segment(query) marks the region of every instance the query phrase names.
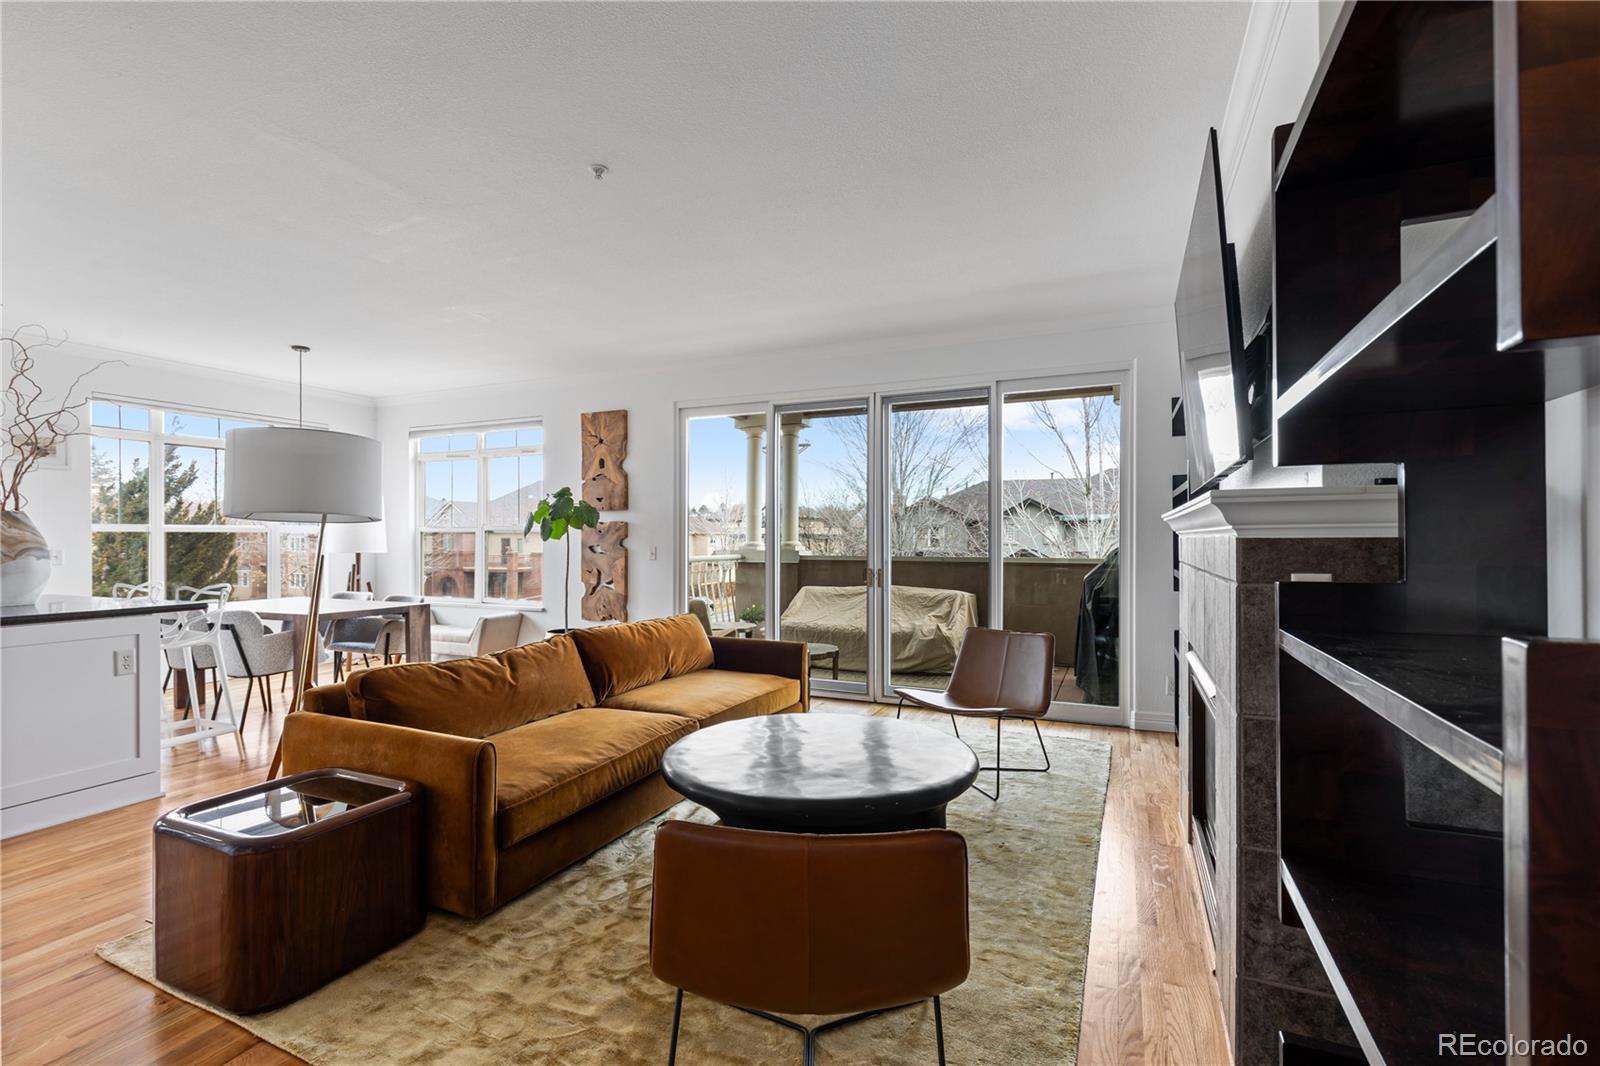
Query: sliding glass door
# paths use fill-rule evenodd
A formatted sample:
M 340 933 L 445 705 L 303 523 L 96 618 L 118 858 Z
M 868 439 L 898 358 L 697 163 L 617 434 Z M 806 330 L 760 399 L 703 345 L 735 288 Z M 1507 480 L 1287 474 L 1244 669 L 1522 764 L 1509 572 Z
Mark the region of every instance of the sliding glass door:
M 764 500 L 767 410 L 764 406 L 689 413 L 683 423 L 684 484 L 686 507 L 684 537 L 686 607 L 700 615 L 714 636 L 766 636 L 766 542 Z
M 865 398 L 819 404 L 779 405 L 773 410 L 778 432 L 773 495 L 780 534 L 774 553 L 777 568 L 775 633 L 780 639 L 806 641 L 811 658 L 813 689 L 819 692 L 867 699 L 876 690 L 869 666 L 878 640 L 871 624 L 876 599 L 878 564 L 870 546 L 870 501 L 873 494 L 871 405 Z
M 768 636 L 807 643 L 816 694 L 893 702 L 895 686 L 941 690 L 948 684 L 966 629 L 987 625 L 1055 635 L 1052 716 L 1106 722 L 1123 720 L 1126 672 L 1121 645 L 1128 578 L 1123 568 L 1123 378 L 1115 374 L 1090 378 L 1057 378 L 813 401 L 686 411 L 683 418 L 685 600 L 718 636 Z
M 1121 722 L 1120 710 L 1108 715 L 1104 709 L 1122 706 L 1122 502 L 1121 483 L 1123 426 L 1120 379 L 1066 384 L 1032 383 L 1001 389 L 999 548 L 1004 627 L 1055 635 L 1054 712 L 1059 717 Z
M 989 389 L 885 397 L 881 401 L 884 424 L 883 484 L 885 585 L 883 600 L 885 697 L 896 686 L 942 690 L 948 683 L 965 629 L 988 624 L 991 614 Z

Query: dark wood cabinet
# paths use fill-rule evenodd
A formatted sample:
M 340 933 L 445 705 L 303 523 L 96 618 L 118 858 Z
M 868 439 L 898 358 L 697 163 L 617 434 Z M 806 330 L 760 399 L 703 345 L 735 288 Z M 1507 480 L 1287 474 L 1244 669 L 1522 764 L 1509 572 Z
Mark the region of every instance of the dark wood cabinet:
M 1274 187 L 1275 460 L 1282 464 L 1396 463 L 1400 471 L 1402 561 L 1397 581 L 1278 585 L 1279 879 L 1368 1063 L 1438 1062 L 1442 1035 L 1600 1041 L 1593 1009 L 1600 985 L 1600 642 L 1547 640 L 1550 583 L 1583 576 L 1553 574 L 1546 550 L 1546 401 L 1600 382 L 1600 3 L 1394 3 L 1366 0 L 1343 7 L 1305 105 L 1281 152 Z M 1516 1064 L 1543 1061 L 1537 1045 L 1504 1047 L 1490 1059 Z M 1296 1053 L 1287 1042 L 1282 1061 L 1326 1061 L 1327 1047 Z
M 341 770 L 317 770 L 287 777 L 180 808 L 158 819 L 154 829 L 155 974 L 160 980 L 236 1013 L 253 1013 L 292 1002 L 420 930 L 425 914 L 421 875 L 422 797 L 414 784 Z

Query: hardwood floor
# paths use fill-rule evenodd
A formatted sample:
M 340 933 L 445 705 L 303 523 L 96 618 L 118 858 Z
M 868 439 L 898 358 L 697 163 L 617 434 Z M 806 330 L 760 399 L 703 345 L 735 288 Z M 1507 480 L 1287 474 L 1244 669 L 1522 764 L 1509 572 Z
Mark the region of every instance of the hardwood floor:
M 208 753 L 187 745 L 163 757 L 167 796 L 0 843 L 0 1059 L 8 1066 L 50 1063 L 192 1063 L 213 1066 L 272 1066 L 300 1061 L 230 1024 L 158 991 L 93 956 L 96 944 L 136 930 L 150 921 L 151 823 L 162 810 L 264 778 L 285 700 L 271 720 L 253 704 L 245 736 L 247 756 L 242 763 L 231 741 Z M 1219 1066 L 1228 1062 L 1205 919 L 1178 828 L 1176 750 L 1170 736 L 1096 727 L 1046 724 L 1063 733 L 1107 740 L 1113 752 L 1086 981 L 1078 1066 Z

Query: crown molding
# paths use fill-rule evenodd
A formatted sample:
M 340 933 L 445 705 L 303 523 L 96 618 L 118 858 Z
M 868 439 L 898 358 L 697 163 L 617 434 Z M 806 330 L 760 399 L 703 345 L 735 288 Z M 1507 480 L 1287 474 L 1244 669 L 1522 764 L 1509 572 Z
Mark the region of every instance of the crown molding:
M 1272 64 L 1283 35 L 1293 0 L 1256 0 L 1252 4 L 1219 133 L 1219 142 L 1226 157 L 1223 163 L 1223 191 L 1225 200 L 1230 192 L 1243 161 L 1249 135 L 1260 109 Z
M 190 362 L 74 340 L 69 337 L 60 342 L 58 350 L 64 353 L 98 361 L 116 360 L 136 368 L 162 371 L 226 383 L 244 383 L 292 396 L 297 394 L 297 380 L 266 376 L 228 368 Z M 302 389 L 305 396 L 372 409 L 375 405 L 373 396 L 306 384 Z

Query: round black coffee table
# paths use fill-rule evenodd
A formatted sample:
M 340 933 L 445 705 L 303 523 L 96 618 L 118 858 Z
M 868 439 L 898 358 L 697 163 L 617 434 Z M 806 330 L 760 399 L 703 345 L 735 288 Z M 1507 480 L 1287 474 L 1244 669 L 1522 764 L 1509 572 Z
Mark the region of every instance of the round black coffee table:
M 820 833 L 876 832 L 945 826 L 945 805 L 968 789 L 978 773 L 978 761 L 970 748 L 950 735 L 910 721 L 842 714 L 797 713 L 773 715 L 728 722 L 704 728 L 674 743 L 665 753 L 661 771 L 673 789 L 711 809 L 727 825 L 741 828 Z

